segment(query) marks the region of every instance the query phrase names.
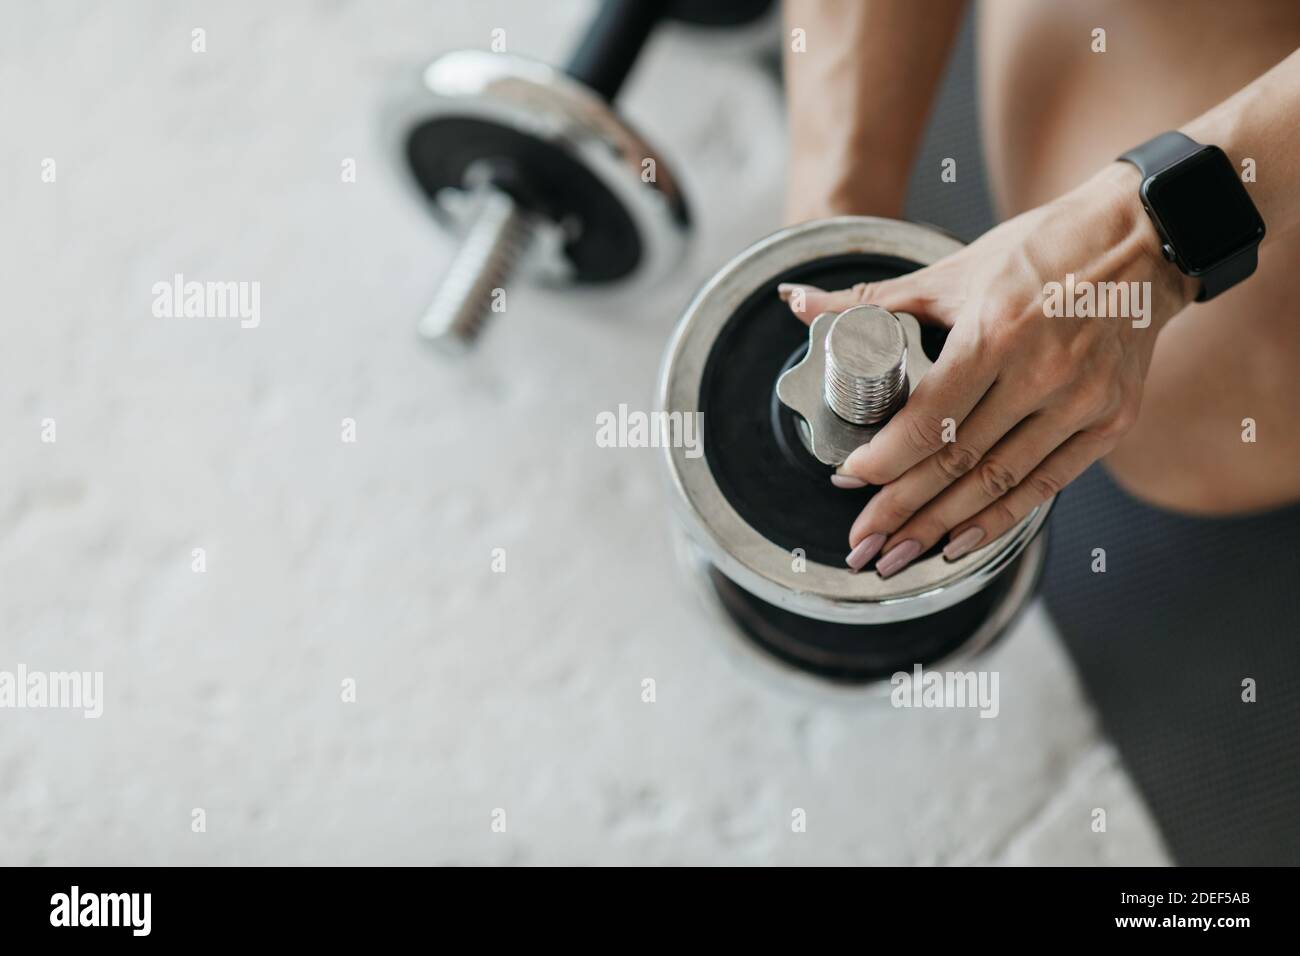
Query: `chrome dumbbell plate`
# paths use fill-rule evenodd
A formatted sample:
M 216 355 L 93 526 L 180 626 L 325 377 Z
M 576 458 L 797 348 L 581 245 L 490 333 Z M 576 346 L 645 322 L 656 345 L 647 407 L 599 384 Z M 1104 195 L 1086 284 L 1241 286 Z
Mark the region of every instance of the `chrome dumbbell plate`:
M 801 670 L 832 681 L 856 683 L 884 680 L 917 662 L 932 667 L 957 663 L 988 647 L 1006 631 L 1036 587 L 1045 554 L 1045 538 L 1041 536 L 1032 541 L 1014 562 L 985 588 L 966 599 L 927 616 L 871 625 L 844 624 L 808 618 L 756 598 L 710 565 L 704 569 L 715 600 L 749 640 L 774 657 Z
M 925 657 L 975 645 L 978 635 L 964 623 L 947 636 L 937 635 L 940 613 L 970 599 L 990 603 L 978 617 L 982 620 L 1002 616 L 997 596 L 1017 595 L 1020 602 L 1041 561 L 1041 547 L 1025 552 L 1046 519 L 1047 507 L 1040 507 L 1007 535 L 951 563 L 935 550 L 888 580 L 870 571 L 851 575 L 844 564 L 848 528 L 874 490 L 838 490 L 828 481 L 836 455 L 815 457 L 807 446 L 806 421 L 779 398 L 775 384 L 809 357 L 809 330 L 794 319 L 775 291 L 779 282 L 802 282 L 832 289 L 895 277 L 960 249 L 959 242 L 925 226 L 851 216 L 787 229 L 749 248 L 719 272 L 690 304 L 669 348 L 661 375 L 660 400 L 666 412 L 703 412 L 704 455 L 692 458 L 682 449 L 666 449 L 673 498 L 684 529 L 712 567 L 753 602 L 750 617 L 769 621 L 762 626 L 774 634 L 804 621 L 848 626 L 841 634 L 824 627 L 819 632 L 832 645 L 871 641 L 877 626 L 928 618 L 937 636 Z M 909 342 L 907 363 L 931 364 L 942 347 L 942 333 L 918 326 L 919 350 Z M 792 639 L 810 653 L 819 654 L 809 633 Z M 809 383 L 822 407 L 827 407 L 814 378 Z M 996 582 L 999 588 L 975 598 Z
M 561 71 L 515 55 L 460 50 L 436 59 L 423 74 L 423 90 L 395 107 L 388 123 L 395 128 L 410 175 L 446 225 L 459 232 L 456 204 L 447 195 L 474 189 L 476 179 L 487 177 L 541 219 L 557 224 L 563 230 L 562 261 L 545 265 L 543 276 L 590 283 L 664 274 L 680 259 L 689 223 L 685 200 L 667 161 L 616 114 L 612 107 Z M 642 174 L 653 167 L 653 180 Z

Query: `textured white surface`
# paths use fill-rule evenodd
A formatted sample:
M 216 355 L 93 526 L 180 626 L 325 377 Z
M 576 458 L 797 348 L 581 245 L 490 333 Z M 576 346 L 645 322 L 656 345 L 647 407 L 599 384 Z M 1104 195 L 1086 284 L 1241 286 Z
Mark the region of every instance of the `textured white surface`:
M 647 408 L 666 335 L 690 292 L 733 252 L 777 225 L 784 150 L 779 88 L 744 54 L 673 30 L 655 39 L 622 105 L 680 167 L 701 225 L 692 259 L 673 280 L 634 302 L 520 290 L 478 354 L 449 365 L 422 348 L 412 328 L 451 250 L 398 183 L 377 123 L 382 107 L 436 51 L 488 44 L 490 29 L 504 26 L 511 51 L 558 59 L 590 8 L 586 2 L 19 4 L 0 36 L 0 285 L 5 293 L 0 385 L 4 475 L 0 490 L 0 669 L 103 670 L 106 700 L 98 722 L 67 711 L 0 710 L 0 863 L 662 863 L 1163 862 L 1155 831 L 1082 699 L 1069 664 L 1037 607 L 987 663 L 1001 675 L 1001 713 L 897 711 L 880 701 L 791 693 L 736 666 L 675 566 L 656 452 L 596 448 L 594 415 L 621 403 Z M 174 275 L 262 283 L 262 325 L 242 331 L 233 319 L 153 319 L 151 285 Z M 1091 833 L 1092 807 L 1107 809 L 1108 833 Z M 490 572 L 491 549 L 507 549 L 507 573 Z M 207 53 L 190 52 L 192 28 L 207 29 Z M 357 419 L 357 443 L 340 442 L 342 418 Z M 357 159 L 358 183 L 339 182 L 345 157 Z M 191 549 L 207 549 L 207 573 L 191 572 Z M 40 182 L 43 158 L 57 160 L 57 183 Z M 207 810 L 207 833 L 190 832 L 194 807 Z M 807 833 L 790 832 L 794 807 L 807 810 Z M 45 417 L 57 420 L 57 443 L 39 441 Z M 340 702 L 343 679 L 357 680 L 357 703 Z M 641 703 L 644 677 L 657 680 L 657 703 Z M 496 807 L 507 809 L 507 833 L 489 828 Z

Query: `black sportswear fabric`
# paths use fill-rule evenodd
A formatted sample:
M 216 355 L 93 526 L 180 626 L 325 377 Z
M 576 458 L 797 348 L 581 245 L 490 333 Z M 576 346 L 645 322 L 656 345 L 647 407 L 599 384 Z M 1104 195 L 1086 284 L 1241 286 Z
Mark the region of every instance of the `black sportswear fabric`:
M 1044 593 L 1048 607 L 1110 734 L 1159 824 L 1174 859 L 1181 864 L 1300 864 L 1300 506 L 1250 517 L 1204 519 L 1166 513 L 1133 500 L 1096 465 L 1060 495 L 1050 526 Z M 1095 573 L 1093 551 L 1105 549 L 1106 572 Z M 1243 701 L 1247 681 L 1254 681 L 1254 702 Z

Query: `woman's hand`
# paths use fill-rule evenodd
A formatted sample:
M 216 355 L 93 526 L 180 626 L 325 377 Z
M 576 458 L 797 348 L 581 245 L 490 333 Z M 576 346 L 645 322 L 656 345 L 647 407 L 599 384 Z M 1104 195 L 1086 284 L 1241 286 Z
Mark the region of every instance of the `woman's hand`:
M 801 320 L 868 302 L 950 328 L 941 357 L 898 412 L 870 443 L 855 450 L 832 479 L 839 487 L 881 486 L 851 527 L 847 563 L 856 572 L 879 553 L 877 572 L 889 577 L 948 536 L 943 555 L 952 560 L 1003 534 L 1110 450 L 1135 421 L 1156 337 L 1165 323 L 1195 297 L 1197 285 L 1161 258 L 1159 238 L 1138 203 L 1139 173 L 1127 164 L 1115 163 L 1063 198 L 1006 222 L 956 254 L 907 276 L 832 293 L 807 286 L 782 286 L 781 293 Z M 1084 313 L 1091 286 L 1093 317 L 1065 317 Z

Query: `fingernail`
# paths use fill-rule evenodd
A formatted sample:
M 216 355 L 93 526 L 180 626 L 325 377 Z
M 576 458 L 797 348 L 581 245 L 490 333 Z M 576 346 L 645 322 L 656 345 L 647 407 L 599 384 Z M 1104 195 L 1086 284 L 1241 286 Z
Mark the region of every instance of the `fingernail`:
M 796 290 L 805 290 L 805 292 L 811 288 L 807 285 L 788 283 L 779 283 L 777 289 L 779 297 L 786 301 Z
M 896 573 L 905 567 L 921 553 L 921 546 L 918 541 L 910 539 L 900 543 L 893 548 L 878 561 L 876 568 L 881 577 L 888 577 Z
M 943 549 L 944 558 L 951 561 L 961 557 L 971 551 L 981 542 L 985 535 L 984 529 L 977 527 L 970 527 L 965 530 L 950 540 Z
M 886 539 L 886 535 L 882 533 L 875 533 L 865 538 L 855 546 L 846 558 L 846 563 L 852 571 L 856 572 L 861 570 L 876 554 Z
M 830 480 L 835 487 L 843 489 L 856 489 L 865 487 L 866 482 L 852 475 L 844 475 L 836 473 L 832 475 Z

